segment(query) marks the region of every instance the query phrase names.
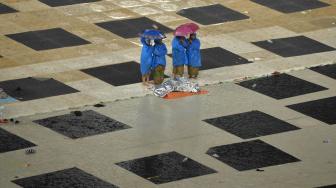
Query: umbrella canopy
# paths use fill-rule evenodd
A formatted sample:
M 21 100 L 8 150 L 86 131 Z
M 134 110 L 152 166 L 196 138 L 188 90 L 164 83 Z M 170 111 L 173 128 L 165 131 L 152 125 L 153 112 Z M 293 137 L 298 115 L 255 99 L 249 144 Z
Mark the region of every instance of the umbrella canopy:
M 193 32 L 194 34 L 199 28 L 199 26 L 197 24 L 193 23 L 187 23 L 182 25 L 186 26 L 184 27 L 189 27 Z
M 195 33 L 199 28 L 199 26 L 197 24 L 193 23 L 185 23 L 187 24 L 183 24 L 177 27 L 174 33 L 175 36 L 186 36 L 192 33 Z
M 163 39 L 167 37 L 161 32 L 162 31 L 156 30 L 149 29 L 145 30 L 142 34 L 141 32 L 140 36 L 145 38 L 148 39 Z

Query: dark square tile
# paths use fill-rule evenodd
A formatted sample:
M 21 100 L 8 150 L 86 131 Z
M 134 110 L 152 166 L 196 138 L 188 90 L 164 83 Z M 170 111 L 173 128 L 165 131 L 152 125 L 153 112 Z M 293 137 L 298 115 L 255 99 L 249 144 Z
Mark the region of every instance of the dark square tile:
M 177 14 L 204 25 L 216 24 L 231 21 L 235 21 L 239 20 L 248 19 L 249 17 L 245 15 L 233 10 L 223 6 L 219 4 L 214 4 L 216 5 L 212 5 L 200 7 L 196 7 L 180 10 Z
M 161 184 L 179 180 L 189 178 L 216 173 L 216 171 L 205 166 L 191 159 L 176 152 L 171 152 L 147 157 L 123 162 L 117 163 L 117 165 L 123 168 L 156 184 Z
M 35 120 L 34 122 L 50 129 L 73 139 L 81 138 L 101 134 L 121 130 L 131 128 L 127 125 L 108 117 L 91 110 L 87 111 L 79 112 L 72 112 L 72 113 L 59 116 L 51 117 L 45 119 Z
M 32 78 L 25 78 L 21 79 L 11 80 L 0 82 L 0 88 L 3 88 L 4 90 L 8 95 L 21 101 L 25 101 L 43 98 L 55 96 L 68 94 L 78 92 L 78 91 L 58 81 L 53 79 L 43 80 L 39 80 Z
M 234 168 L 239 171 L 242 171 L 254 169 L 271 166 L 278 165 L 300 161 L 300 160 L 260 140 L 249 141 L 245 142 L 219 146 L 211 148 L 207 151 L 207 154 L 213 157 Z
M 201 49 L 201 53 L 202 67 L 200 67 L 200 70 L 205 70 L 223 67 L 227 66 L 231 66 L 249 63 L 253 63 L 238 55 L 219 47 L 213 47 L 215 48 L 211 48 Z M 168 54 L 169 57 L 172 57 L 172 54 Z
M 336 97 L 329 97 L 331 98 L 326 98 L 307 102 L 286 106 L 289 108 L 316 119 L 331 125 L 332 124 L 336 124 Z
M 310 68 L 310 69 L 319 73 L 325 75 L 334 79 L 336 79 L 336 64 L 332 64 L 332 65 L 319 66 Z
M 48 5 L 49 6 L 53 7 L 62 6 L 70 5 L 74 4 L 87 3 L 101 1 L 99 0 L 38 0 L 41 2 Z
M 334 48 L 326 45 L 312 39 L 308 38 L 304 36 L 295 36 L 297 37 L 282 38 L 263 41 L 253 42 L 254 45 L 258 46 L 274 53 L 283 57 L 287 57 L 304 55 L 323 52 L 332 51 L 336 50 Z
M 111 21 L 96 23 L 96 25 L 124 38 L 134 38 L 139 36 L 138 34 L 145 30 L 146 29 L 154 29 L 153 24 L 157 26 L 159 30 L 165 33 L 172 32 L 173 30 L 165 26 L 146 17 L 142 17 L 138 18 L 127 19 L 123 20 Z
M 4 4 L 0 3 L 0 14 L 2 14 L 13 13 L 18 12 L 18 11 Z
M 317 187 L 315 188 L 336 188 L 336 184 L 332 185 L 330 185 Z
M 77 46 L 81 45 L 90 44 L 90 42 L 83 39 L 75 35 L 60 28 L 54 28 L 52 29 L 42 30 L 25 32 L 21 33 L 5 35 L 8 37 L 33 49 L 38 51 L 42 50 L 46 50 L 66 47 Z
M 118 187 L 96 177 L 77 168 L 72 168 L 53 172 L 39 175 L 20 179 L 13 180 L 12 182 L 24 188 L 118 188 Z
M 301 95 L 320 91 L 327 90 L 326 88 L 298 78 L 287 74 L 279 74 L 281 75 L 276 75 L 268 77 L 264 77 L 246 81 L 240 82 L 239 85 L 243 87 L 247 88 L 260 93 L 276 99 L 282 99 Z
M 0 153 L 2 153 L 17 150 L 32 147 L 36 146 L 36 145 L 7 131 L 1 128 L 0 129 Z
M 316 0 L 251 0 L 254 2 L 259 4 L 270 8 L 284 13 L 290 13 L 307 10 L 319 8 L 329 6 L 329 4 Z
M 279 133 L 296 130 L 301 129 L 299 128 L 279 119 L 259 111 L 252 111 L 248 112 L 237 114 L 220 117 L 209 119 L 203 120 L 212 125 L 244 139 L 254 138 L 256 137 Z
M 131 62 L 127 62 L 118 64 L 109 65 L 81 70 L 82 71 L 103 81 L 115 86 L 119 86 L 131 84 L 140 83 L 141 81 L 140 64 L 136 62 L 132 61 Z M 169 76 L 165 76 L 166 78 Z
M 249 63 L 253 63 L 240 56 L 222 48 L 218 47 L 213 47 L 215 48 L 211 48 L 203 49 L 201 50 L 202 66 L 199 70 L 206 70 L 210 69 L 223 67 L 227 66 L 231 66 Z
M 117 64 L 103 66 L 80 70 L 86 73 L 112 85 L 117 86 L 132 84 L 141 82 L 140 64 L 132 61 L 133 62 L 128 62 Z

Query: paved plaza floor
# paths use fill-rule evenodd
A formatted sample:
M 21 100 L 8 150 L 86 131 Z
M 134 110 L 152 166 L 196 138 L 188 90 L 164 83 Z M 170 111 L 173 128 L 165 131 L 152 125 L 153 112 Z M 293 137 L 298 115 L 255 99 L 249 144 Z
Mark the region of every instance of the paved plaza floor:
M 0 8 L 0 86 L 11 98 L 0 101 L 2 117 L 20 122 L 0 123 L 0 188 L 98 187 L 143 188 L 162 187 L 215 188 L 290 187 L 297 188 L 336 187 L 336 1 L 330 0 L 123 0 L 1 0 Z M 202 67 L 198 81 L 200 85 L 208 94 L 168 100 L 153 96 L 153 91 L 141 85 L 139 61 L 141 48 L 137 33 L 155 25 L 167 34 L 166 44 L 169 52 L 174 29 L 179 25 L 187 22 L 194 22 L 200 25 L 199 37 L 201 41 Z M 171 57 L 167 56 L 166 76 L 171 76 Z

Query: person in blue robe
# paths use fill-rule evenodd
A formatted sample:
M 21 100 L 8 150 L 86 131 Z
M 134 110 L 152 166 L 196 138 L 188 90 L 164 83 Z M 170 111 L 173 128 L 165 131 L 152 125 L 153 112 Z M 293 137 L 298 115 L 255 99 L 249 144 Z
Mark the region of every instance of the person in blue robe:
M 188 46 L 188 42 L 185 37 L 181 36 L 177 36 L 173 39 L 172 44 L 172 49 L 173 67 L 173 74 L 174 78 L 177 76 L 182 77 L 184 73 L 184 65 L 188 65 L 188 61 L 186 51 Z
M 154 48 L 151 44 L 149 39 L 145 39 L 144 37 L 141 37 L 141 42 L 143 46 L 142 49 L 141 54 L 140 65 L 140 69 L 142 77 L 142 82 L 144 85 L 148 85 L 151 72 L 152 65 L 153 59 L 153 54 Z
M 196 33 L 192 33 L 194 34 L 190 34 L 189 40 L 189 44 L 186 52 L 188 60 L 188 72 L 189 78 L 197 78 L 197 77 L 199 73 L 199 68 L 202 66 L 201 61 L 201 57 L 200 48 L 201 44 L 199 39 L 196 37 Z
M 160 84 L 163 82 L 164 78 L 164 72 L 166 65 L 166 58 L 167 50 L 166 46 L 163 42 L 162 39 L 157 39 L 155 40 L 154 41 L 155 45 L 154 46 L 153 57 L 153 61 L 152 65 L 154 72 L 153 77 L 155 86 L 156 85 Z

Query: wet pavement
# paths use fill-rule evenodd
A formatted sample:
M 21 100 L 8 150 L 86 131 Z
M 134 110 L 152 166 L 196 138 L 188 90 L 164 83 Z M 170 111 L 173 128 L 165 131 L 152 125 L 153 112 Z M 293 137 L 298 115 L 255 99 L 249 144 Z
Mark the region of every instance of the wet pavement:
M 289 187 L 298 188 L 335 186 L 336 166 L 335 98 L 336 94 L 335 70 L 336 48 L 336 2 L 332 0 L 237 0 L 233 1 L 223 0 L 134 0 L 130 1 L 116 0 L 3 0 L 0 4 L 0 86 L 10 97 L 0 100 L 0 116 L 13 120 L 0 124 L 0 188 L 92 187 L 149 188 L 159 187 L 166 188 L 184 187 L 189 188 L 220 188 Z M 166 100 L 154 96 L 152 91 L 141 85 L 139 70 L 140 45 L 137 34 L 147 28 L 159 28 L 166 32 L 168 53 L 171 54 L 172 31 L 179 25 L 192 20 L 201 26 L 197 36 L 201 39 L 202 66 L 198 82 L 203 90 L 207 90 L 209 94 L 192 96 L 173 100 Z M 171 76 L 171 57 L 167 56 L 166 76 Z

